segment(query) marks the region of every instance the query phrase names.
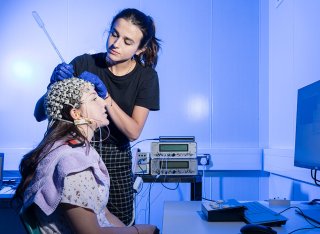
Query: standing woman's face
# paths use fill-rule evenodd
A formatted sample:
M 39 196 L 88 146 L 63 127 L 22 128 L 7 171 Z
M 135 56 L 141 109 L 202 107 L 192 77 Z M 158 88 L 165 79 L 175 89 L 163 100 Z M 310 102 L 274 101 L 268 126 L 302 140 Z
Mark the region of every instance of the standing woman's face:
M 143 50 L 138 48 L 143 35 L 141 31 L 137 26 L 132 24 L 131 22 L 121 18 L 116 20 L 109 34 L 107 42 L 107 58 L 115 63 L 122 62 L 132 58 L 135 55 L 139 55 Z

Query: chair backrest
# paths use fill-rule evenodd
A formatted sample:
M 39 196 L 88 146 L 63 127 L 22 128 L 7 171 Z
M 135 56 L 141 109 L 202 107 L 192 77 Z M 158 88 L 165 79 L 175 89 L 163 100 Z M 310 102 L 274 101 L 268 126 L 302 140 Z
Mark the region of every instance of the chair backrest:
M 40 229 L 38 225 L 36 217 L 33 214 L 29 208 L 25 209 L 26 208 L 22 207 L 19 213 L 19 216 L 21 221 L 27 232 L 27 233 L 32 234 L 41 234 Z

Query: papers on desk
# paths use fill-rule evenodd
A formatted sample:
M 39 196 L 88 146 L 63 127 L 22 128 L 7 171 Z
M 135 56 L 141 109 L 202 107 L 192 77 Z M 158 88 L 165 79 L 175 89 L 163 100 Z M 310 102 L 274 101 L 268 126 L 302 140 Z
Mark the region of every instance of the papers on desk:
M 7 195 L 5 194 L 13 195 L 15 193 L 15 189 L 9 186 L 3 186 L 0 191 L 0 195 Z

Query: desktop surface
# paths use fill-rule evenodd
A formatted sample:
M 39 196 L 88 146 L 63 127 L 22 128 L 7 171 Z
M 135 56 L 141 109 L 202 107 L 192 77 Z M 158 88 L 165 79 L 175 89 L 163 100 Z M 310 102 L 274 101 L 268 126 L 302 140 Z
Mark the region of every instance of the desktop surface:
M 15 191 L 15 189 L 14 189 L 16 185 L 11 183 L 12 179 L 13 178 L 8 178 L 8 181 L 10 181 L 9 186 L 5 185 L 4 185 L 0 191 L 0 233 L 21 234 L 26 233 L 24 228 L 20 221 L 18 214 L 18 212 L 12 208 L 10 202 L 13 195 Z M 5 184 L 7 183 L 6 177 L 5 179 Z
M 240 228 L 247 224 L 244 222 L 207 222 L 201 210 L 201 201 L 185 201 L 181 202 L 171 201 L 166 201 L 164 205 L 164 212 L 162 232 L 164 234 L 173 234 L 177 233 L 192 234 L 196 233 L 207 234 L 212 233 L 235 234 L 240 233 Z M 307 228 L 311 226 L 305 219 L 296 213 L 294 208 L 293 208 L 281 214 L 288 218 L 288 220 L 285 225 L 280 226 L 282 227 L 272 227 L 279 234 L 285 234 L 300 228 Z M 303 234 L 320 233 L 320 229 L 313 229 L 311 230 L 304 230 L 296 233 Z M 291 206 L 295 206 L 297 205 L 302 208 L 307 209 L 308 205 L 303 205 L 298 202 L 294 202 Z M 272 207 L 272 210 L 279 212 L 285 209 L 285 207 Z

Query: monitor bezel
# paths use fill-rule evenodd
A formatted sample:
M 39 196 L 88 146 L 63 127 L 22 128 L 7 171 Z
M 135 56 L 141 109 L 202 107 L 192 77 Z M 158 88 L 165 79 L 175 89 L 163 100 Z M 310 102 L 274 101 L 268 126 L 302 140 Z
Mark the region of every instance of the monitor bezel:
M 297 100 L 296 121 L 295 143 L 294 158 L 294 166 L 296 167 L 310 169 L 315 170 L 319 170 L 320 168 L 320 147 L 319 150 L 319 159 L 316 163 L 316 161 L 312 162 L 305 160 L 307 159 L 304 160 L 305 157 L 301 156 L 300 153 L 301 149 L 297 150 L 297 146 L 301 143 L 297 141 L 301 140 L 298 138 L 298 134 L 302 134 L 300 132 L 298 118 L 300 118 L 301 113 L 299 113 L 303 110 L 301 102 L 305 101 L 307 99 L 318 97 L 319 101 L 318 101 L 320 106 L 320 80 L 303 87 L 299 89 L 298 90 Z

